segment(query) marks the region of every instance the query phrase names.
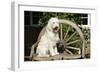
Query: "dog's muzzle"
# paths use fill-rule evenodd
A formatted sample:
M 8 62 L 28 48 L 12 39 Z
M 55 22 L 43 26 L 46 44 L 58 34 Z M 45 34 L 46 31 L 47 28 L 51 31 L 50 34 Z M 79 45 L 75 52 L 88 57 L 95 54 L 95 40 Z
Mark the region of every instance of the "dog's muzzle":
M 54 33 L 55 32 L 58 32 L 59 28 L 60 27 L 55 26 L 57 27 L 53 28 Z

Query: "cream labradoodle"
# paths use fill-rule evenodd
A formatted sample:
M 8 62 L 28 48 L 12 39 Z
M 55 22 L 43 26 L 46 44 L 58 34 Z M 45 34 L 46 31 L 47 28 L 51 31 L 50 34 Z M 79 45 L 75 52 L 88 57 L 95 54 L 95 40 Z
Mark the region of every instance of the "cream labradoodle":
M 40 42 L 39 42 L 37 47 L 36 52 L 39 58 L 40 57 L 46 57 L 53 56 L 59 54 L 57 50 L 57 48 L 56 43 L 60 40 L 59 37 L 58 30 L 59 32 L 59 23 L 58 18 L 54 18 L 56 17 L 52 18 L 49 20 L 47 25 L 46 25 L 44 34 L 41 36 Z

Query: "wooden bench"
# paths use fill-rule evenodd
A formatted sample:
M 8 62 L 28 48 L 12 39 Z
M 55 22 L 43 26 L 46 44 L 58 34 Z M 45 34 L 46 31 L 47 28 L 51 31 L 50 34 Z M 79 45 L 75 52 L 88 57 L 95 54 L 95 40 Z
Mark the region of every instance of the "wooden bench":
M 47 61 L 58 60 L 62 60 L 75 59 L 81 58 L 81 55 L 71 55 L 63 53 L 64 54 L 61 54 L 49 57 L 39 57 L 35 56 L 31 59 L 34 61 Z

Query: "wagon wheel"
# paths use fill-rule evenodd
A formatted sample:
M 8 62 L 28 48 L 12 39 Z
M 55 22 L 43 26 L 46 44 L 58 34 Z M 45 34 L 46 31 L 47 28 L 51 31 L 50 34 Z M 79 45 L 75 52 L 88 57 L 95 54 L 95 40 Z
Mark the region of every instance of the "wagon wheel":
M 59 34 L 60 40 L 63 40 L 66 44 L 66 51 L 70 53 L 72 55 L 80 55 L 82 59 L 83 57 L 84 59 L 84 52 L 85 42 L 83 34 L 79 27 L 74 23 L 72 22 L 67 20 L 59 19 L 60 27 L 60 36 Z M 76 57 L 77 58 L 80 56 Z

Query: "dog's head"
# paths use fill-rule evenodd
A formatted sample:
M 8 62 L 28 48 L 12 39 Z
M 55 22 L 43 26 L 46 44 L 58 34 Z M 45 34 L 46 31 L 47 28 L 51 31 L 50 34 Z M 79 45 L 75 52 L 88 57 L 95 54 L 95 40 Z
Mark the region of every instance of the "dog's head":
M 47 28 L 51 31 L 55 33 L 57 33 L 59 30 L 59 22 L 58 18 L 54 17 L 52 18 L 48 21 Z

